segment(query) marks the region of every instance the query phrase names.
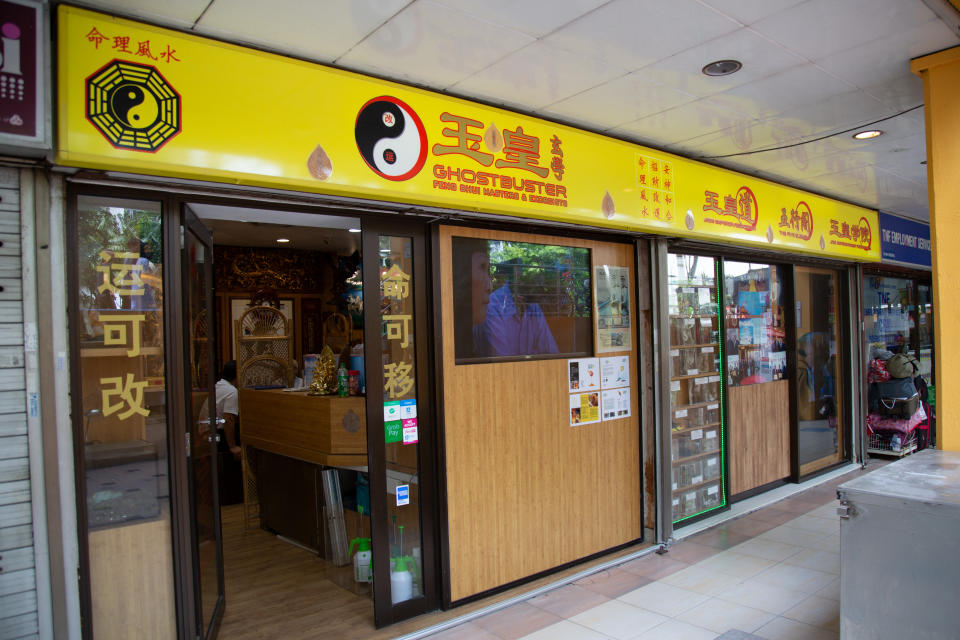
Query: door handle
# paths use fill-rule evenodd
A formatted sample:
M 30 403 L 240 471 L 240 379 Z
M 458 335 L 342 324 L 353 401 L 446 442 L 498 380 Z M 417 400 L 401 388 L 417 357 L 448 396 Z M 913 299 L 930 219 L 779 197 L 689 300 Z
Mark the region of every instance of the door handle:
M 219 443 L 221 441 L 221 437 L 219 432 L 218 432 L 214 434 L 208 434 L 207 438 L 208 442 L 215 442 Z

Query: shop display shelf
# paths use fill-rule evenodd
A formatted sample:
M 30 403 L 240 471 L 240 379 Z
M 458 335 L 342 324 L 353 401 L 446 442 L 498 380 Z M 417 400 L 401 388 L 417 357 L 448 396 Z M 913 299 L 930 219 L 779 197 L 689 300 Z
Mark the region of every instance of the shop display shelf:
M 679 380 L 683 380 L 706 377 L 711 376 L 716 376 L 720 374 L 720 371 L 705 371 L 694 374 L 678 376 L 672 376 L 670 381 Z M 675 408 L 681 408 L 680 406 Z
M 718 347 L 720 343 L 716 342 L 711 342 L 709 343 L 694 344 L 682 345 L 671 345 L 671 350 L 676 349 L 688 349 L 701 348 Z
M 675 428 L 671 429 L 671 434 L 676 435 L 692 431 L 699 429 L 706 429 L 720 426 L 720 422 L 711 422 L 685 427 Z
M 871 454 L 889 456 L 900 458 L 917 450 L 918 442 L 916 430 L 913 430 L 902 443 L 899 450 L 894 450 L 891 444 L 890 436 L 878 433 L 868 434 L 867 454 Z

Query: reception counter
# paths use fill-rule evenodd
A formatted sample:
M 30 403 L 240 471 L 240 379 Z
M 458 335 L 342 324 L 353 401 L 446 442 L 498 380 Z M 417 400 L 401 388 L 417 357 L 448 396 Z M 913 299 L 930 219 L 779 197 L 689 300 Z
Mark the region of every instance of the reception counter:
M 342 467 L 363 467 L 367 466 L 365 397 L 310 396 L 305 392 L 289 392 L 278 389 L 264 390 L 240 389 L 239 394 L 241 441 L 247 446 L 320 465 Z

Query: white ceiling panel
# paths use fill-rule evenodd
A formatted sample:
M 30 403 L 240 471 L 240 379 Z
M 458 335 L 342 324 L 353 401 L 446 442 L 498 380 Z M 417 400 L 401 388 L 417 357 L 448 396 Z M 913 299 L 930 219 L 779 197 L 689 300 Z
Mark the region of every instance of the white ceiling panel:
M 626 71 L 592 56 L 577 54 L 556 47 L 543 41 L 539 41 L 508 55 L 475 74 L 449 88 L 455 92 L 479 97 L 488 100 L 496 96 L 508 96 L 522 99 L 521 107 L 538 109 L 605 82 L 617 76 L 625 75 Z
M 744 116 L 709 99 L 702 99 L 619 126 L 610 131 L 616 135 L 629 136 L 661 146 L 674 145 L 691 138 L 728 129 L 737 123 L 744 120 Z
M 680 91 L 703 97 L 722 92 L 772 75 L 803 63 L 804 59 L 746 28 L 743 28 L 718 38 L 683 51 L 640 70 L 651 80 Z M 711 77 L 702 73 L 702 68 L 708 63 L 725 59 L 739 60 L 743 65 L 741 70 L 729 76 Z
M 399 79 L 443 89 L 473 74 L 514 51 L 534 42 L 534 38 L 518 31 L 497 25 L 435 3 L 421 0 L 410 5 L 336 61 L 349 68 L 382 74 Z
M 763 119 L 782 114 L 799 106 L 818 102 L 839 94 L 847 93 L 854 87 L 809 64 L 803 64 L 746 84 L 727 90 L 721 94 L 726 104 L 746 114 L 751 114 L 754 118 Z
M 602 5 L 610 0 L 567 0 L 551 2 L 547 8 L 538 2 L 507 0 L 485 0 L 481 2 L 474 0 L 434 0 L 439 3 L 475 16 L 482 19 L 526 33 L 535 37 L 542 37 L 588 12 Z
M 751 24 L 807 0 L 700 0 L 704 4 L 710 6 L 716 10 L 746 25 Z
M 901 77 L 881 84 L 867 87 L 864 90 L 897 112 L 907 110 L 923 103 L 923 90 L 921 78 L 906 71 Z
M 889 38 L 897 33 L 918 27 L 934 18 L 933 12 L 920 0 L 808 0 L 751 25 L 759 32 L 811 60 L 820 59 L 831 54 L 876 40 Z
M 121 15 L 135 16 L 143 20 L 164 24 L 181 28 L 191 28 L 208 4 L 210 0 L 167 0 L 163 3 L 150 0 L 96 0 L 90 1 L 80 0 L 80 4 L 102 11 L 116 12 Z
M 305 2 L 301 0 L 214 0 L 197 25 L 197 31 L 269 48 L 280 47 L 285 53 L 329 63 L 344 53 L 406 5 L 410 0 L 326 0 L 322 2 Z
M 740 24 L 699 4 L 694 0 L 614 0 L 551 34 L 545 39 L 553 44 L 577 53 L 598 56 L 612 64 L 634 70 L 670 56 L 689 48 L 736 30 Z
M 616 78 L 606 83 L 575 95 L 547 107 L 543 112 L 551 117 L 586 123 L 593 129 L 609 129 L 687 103 L 695 101 L 696 97 L 652 82 L 643 71 Z
M 905 71 L 909 71 L 909 62 L 912 58 L 960 44 L 960 39 L 939 19 L 934 18 L 909 30 L 898 30 L 884 38 L 872 40 L 864 44 L 823 57 L 815 59 L 816 64 L 831 73 L 861 88 L 882 85 L 903 76 Z

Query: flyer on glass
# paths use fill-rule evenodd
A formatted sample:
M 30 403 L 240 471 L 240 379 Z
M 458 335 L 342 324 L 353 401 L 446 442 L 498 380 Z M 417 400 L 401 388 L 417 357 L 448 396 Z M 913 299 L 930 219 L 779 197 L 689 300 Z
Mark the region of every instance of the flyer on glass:
M 574 359 L 568 360 L 568 391 L 570 392 L 591 390 L 600 388 L 600 362 L 599 358 L 585 358 L 583 359 Z
M 600 422 L 600 393 L 598 392 L 571 394 L 569 397 L 570 417 L 570 426 Z
M 597 348 L 599 352 L 622 351 L 631 349 L 631 331 L 629 279 L 630 270 L 625 267 L 602 265 L 594 268 L 594 296 L 596 303 L 596 312 L 598 325 Z
M 628 417 L 631 415 L 630 391 L 629 387 L 624 388 L 603 390 L 601 403 L 603 420 L 610 420 Z
M 629 355 L 600 358 L 601 388 L 605 389 L 629 386 L 630 382 L 629 367 Z

